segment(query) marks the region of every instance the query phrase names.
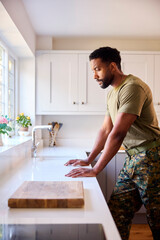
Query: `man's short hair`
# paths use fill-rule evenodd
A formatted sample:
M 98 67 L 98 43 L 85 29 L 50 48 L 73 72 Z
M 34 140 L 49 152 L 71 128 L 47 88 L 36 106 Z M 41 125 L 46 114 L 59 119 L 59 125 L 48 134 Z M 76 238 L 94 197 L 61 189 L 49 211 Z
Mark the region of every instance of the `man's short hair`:
M 89 55 L 89 59 L 90 61 L 94 59 L 99 58 L 103 61 L 101 62 L 106 62 L 108 63 L 115 62 L 118 68 L 121 70 L 121 58 L 120 53 L 116 48 L 106 47 L 102 47 L 98 49 L 97 49 L 94 51 Z

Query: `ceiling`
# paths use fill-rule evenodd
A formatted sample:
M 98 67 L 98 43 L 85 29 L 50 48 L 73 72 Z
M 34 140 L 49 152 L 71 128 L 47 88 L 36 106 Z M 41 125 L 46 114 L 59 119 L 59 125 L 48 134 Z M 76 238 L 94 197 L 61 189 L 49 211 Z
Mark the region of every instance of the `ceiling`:
M 43 35 L 57 37 L 73 37 L 84 36 L 93 37 L 91 36 L 106 37 L 131 38 L 145 38 L 160 39 L 160 0 L 22 0 L 34 29 L 37 35 Z

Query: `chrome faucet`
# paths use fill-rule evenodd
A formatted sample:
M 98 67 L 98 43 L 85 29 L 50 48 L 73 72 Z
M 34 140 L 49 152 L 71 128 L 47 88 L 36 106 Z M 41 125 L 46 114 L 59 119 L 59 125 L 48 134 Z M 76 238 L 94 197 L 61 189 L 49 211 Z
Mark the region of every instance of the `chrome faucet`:
M 33 127 L 32 132 L 32 146 L 31 151 L 32 157 L 36 157 L 37 147 L 39 145 L 39 141 L 36 145 L 35 140 L 35 133 L 37 129 L 48 129 L 50 132 L 52 129 L 52 125 L 41 125 Z

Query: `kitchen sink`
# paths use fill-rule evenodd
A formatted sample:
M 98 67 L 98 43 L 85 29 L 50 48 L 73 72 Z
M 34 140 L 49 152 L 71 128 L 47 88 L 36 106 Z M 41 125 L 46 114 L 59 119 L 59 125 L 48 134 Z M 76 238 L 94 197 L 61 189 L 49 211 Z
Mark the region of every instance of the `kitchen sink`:
M 38 161 L 54 160 L 64 160 L 69 159 L 67 160 L 72 159 L 76 158 L 74 157 L 76 156 L 66 156 L 68 157 L 64 156 L 56 156 L 52 155 L 54 156 L 37 156 L 32 158 L 33 160 Z

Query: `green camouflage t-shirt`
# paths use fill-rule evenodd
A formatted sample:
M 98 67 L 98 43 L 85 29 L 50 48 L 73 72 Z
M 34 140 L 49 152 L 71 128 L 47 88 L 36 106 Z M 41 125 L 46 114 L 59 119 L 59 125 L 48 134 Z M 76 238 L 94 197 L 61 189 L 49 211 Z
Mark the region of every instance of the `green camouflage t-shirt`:
M 110 115 L 114 126 L 116 119 L 117 114 L 121 112 L 126 113 L 135 114 L 138 116 L 137 118 L 130 128 L 123 142 L 124 148 L 128 149 L 139 146 L 143 146 L 147 143 L 159 138 L 160 138 L 160 130 L 158 126 L 158 123 L 152 100 L 152 94 L 150 89 L 147 84 L 140 79 L 132 75 L 128 75 L 121 85 L 116 88 L 114 88 L 108 93 L 107 100 L 107 110 L 106 115 Z

